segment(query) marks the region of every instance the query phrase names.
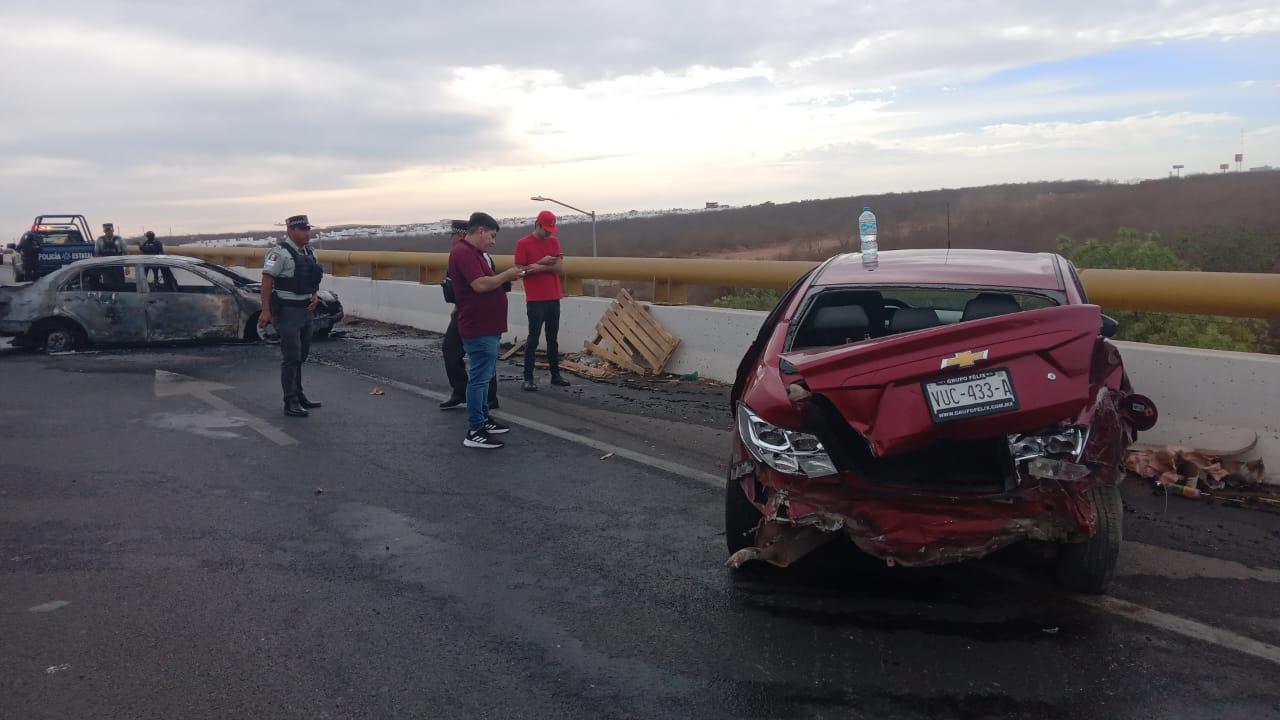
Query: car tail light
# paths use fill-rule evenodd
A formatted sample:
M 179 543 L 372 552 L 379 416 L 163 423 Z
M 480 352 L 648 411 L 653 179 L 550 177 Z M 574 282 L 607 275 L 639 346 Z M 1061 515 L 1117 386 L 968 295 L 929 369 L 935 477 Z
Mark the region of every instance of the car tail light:
M 802 474 L 809 477 L 819 477 L 836 474 L 835 468 L 819 439 L 813 435 L 778 427 L 762 419 L 740 402 L 737 414 L 739 433 L 745 445 L 754 457 L 777 471 L 792 474 Z

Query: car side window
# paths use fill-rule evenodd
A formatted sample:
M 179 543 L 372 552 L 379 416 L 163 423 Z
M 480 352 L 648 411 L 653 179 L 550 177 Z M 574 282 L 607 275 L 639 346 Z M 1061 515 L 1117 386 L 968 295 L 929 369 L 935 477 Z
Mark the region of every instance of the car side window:
M 1088 298 L 1081 280 L 1080 279 L 1076 268 L 1073 263 L 1068 262 L 1068 266 L 1072 280 L 1083 303 L 1089 303 Z
M 149 291 L 154 292 L 167 292 L 185 294 L 215 294 L 225 292 L 223 288 L 210 280 L 196 273 L 184 268 L 176 267 L 156 266 L 152 265 L 146 268 Z
M 79 292 L 85 290 L 84 281 L 84 272 L 72 274 L 59 289 L 60 292 Z
M 68 278 L 59 289 L 62 292 L 99 292 L 132 293 L 137 291 L 135 280 L 136 274 L 136 268 L 129 266 L 123 267 L 114 266 L 87 269 Z

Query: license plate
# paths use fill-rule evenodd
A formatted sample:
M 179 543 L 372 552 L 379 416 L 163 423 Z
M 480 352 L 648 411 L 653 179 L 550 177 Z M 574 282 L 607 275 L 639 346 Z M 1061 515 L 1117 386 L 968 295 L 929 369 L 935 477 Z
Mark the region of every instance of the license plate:
M 1018 401 L 1007 369 L 993 369 L 923 384 L 926 399 L 934 422 L 944 422 L 1018 409 Z

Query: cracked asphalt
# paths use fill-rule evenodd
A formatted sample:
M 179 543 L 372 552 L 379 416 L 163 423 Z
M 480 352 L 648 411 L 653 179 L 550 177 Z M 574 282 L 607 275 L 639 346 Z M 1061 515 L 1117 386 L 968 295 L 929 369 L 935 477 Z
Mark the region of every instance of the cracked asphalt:
M 326 404 L 303 421 L 281 416 L 276 350 L 258 345 L 124 349 L 49 357 L 26 351 L 0 350 L 0 355 L 0 557 L 0 718 L 782 717 L 811 718 L 1256 718 L 1280 716 L 1280 660 L 1266 659 L 1280 644 L 1280 514 L 1156 497 L 1138 483 L 1126 488 L 1126 549 L 1112 595 L 1142 611 L 1092 605 L 1060 592 L 1034 554 L 1014 550 L 984 562 L 924 570 L 889 569 L 843 545 L 829 545 L 790 569 L 727 570 L 721 524 L 723 489 L 617 456 L 602 460 L 601 443 L 721 476 L 729 426 L 725 388 L 712 385 L 577 381 L 569 388 L 521 393 L 515 364 L 500 367 L 502 410 L 591 440 L 597 447 L 517 426 L 497 453 L 463 449 L 464 414 L 438 411 L 426 393 L 445 391 L 437 336 L 401 328 L 359 322 L 317 346 L 305 374 L 308 393 Z M 297 441 L 283 446 L 245 420 L 251 415 Z M 1242 637 L 1262 647 L 1253 654 L 1240 651 Z

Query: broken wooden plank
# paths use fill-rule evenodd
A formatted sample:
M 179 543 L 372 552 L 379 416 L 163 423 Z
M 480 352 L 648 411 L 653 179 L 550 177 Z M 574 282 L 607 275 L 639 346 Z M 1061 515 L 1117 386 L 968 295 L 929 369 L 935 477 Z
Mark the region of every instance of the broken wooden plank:
M 525 347 L 527 341 L 527 337 L 525 340 L 521 340 L 516 343 L 508 350 L 500 356 L 500 360 L 505 361 L 511 358 L 522 351 Z
M 616 354 L 623 355 L 629 358 L 633 358 L 634 352 L 624 340 L 625 335 L 617 330 L 609 321 L 608 317 L 604 317 L 596 327 L 602 338 L 608 341 Z
M 618 323 L 625 326 L 643 342 L 647 344 L 655 354 L 661 354 L 668 342 L 635 316 L 634 309 L 619 305 L 609 306 L 606 312 L 610 317 L 615 318 Z
M 631 346 L 640 354 L 655 371 L 662 364 L 663 348 L 644 331 L 640 329 L 635 321 L 625 315 L 615 305 L 606 310 L 606 314 L 616 327 L 621 330 Z
M 621 367 L 641 375 L 645 375 L 645 370 L 637 365 L 633 360 L 620 354 L 595 343 L 587 342 L 585 345 L 587 350 Z
M 666 331 L 646 307 L 627 294 L 624 302 L 619 304 L 620 309 L 624 312 L 629 314 L 643 327 L 656 337 L 671 343 L 678 343 L 680 339 Z
M 584 349 L 619 367 L 643 376 L 650 376 L 663 372 L 679 344 L 681 339 L 666 331 L 650 313 L 647 307 L 635 301 L 629 292 L 623 289 L 615 300 L 605 310 L 596 326 L 597 335 L 594 340 L 584 343 Z
M 664 333 L 649 333 L 645 328 L 655 321 L 650 318 L 647 323 L 642 324 L 638 319 L 645 316 L 635 308 L 620 308 L 612 313 L 610 317 L 615 317 L 618 323 L 628 328 L 628 335 L 638 349 L 642 350 L 647 362 L 657 375 L 662 372 L 679 344 L 679 339 Z

